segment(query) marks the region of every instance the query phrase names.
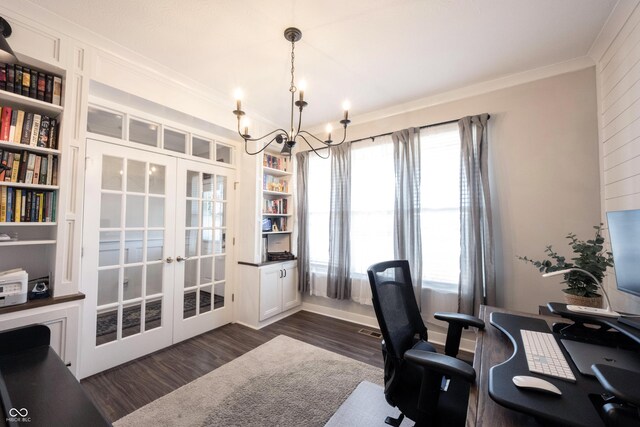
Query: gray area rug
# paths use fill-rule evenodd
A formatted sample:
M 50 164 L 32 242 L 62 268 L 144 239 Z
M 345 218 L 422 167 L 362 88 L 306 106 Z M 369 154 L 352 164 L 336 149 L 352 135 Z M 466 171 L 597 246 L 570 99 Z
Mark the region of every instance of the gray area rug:
M 115 427 L 137 426 L 323 426 L 358 385 L 362 380 L 380 384 L 384 375 L 381 369 L 354 360 L 281 335 L 219 368 L 122 418 L 114 423 Z
M 367 381 L 362 381 L 345 402 L 339 408 L 326 425 L 326 427 L 382 427 L 387 426 L 384 421 L 388 415 L 396 419 L 400 415 L 400 411 L 396 408 L 392 408 L 386 401 L 384 395 L 384 388 L 380 385 L 371 383 Z M 409 427 L 414 425 L 413 421 L 405 417 L 401 423 L 401 427 Z

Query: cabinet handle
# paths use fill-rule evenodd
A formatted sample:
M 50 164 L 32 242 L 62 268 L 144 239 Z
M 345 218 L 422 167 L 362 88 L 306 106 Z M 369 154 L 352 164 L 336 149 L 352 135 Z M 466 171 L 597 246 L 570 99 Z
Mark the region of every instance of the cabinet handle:
M 283 270 L 280 270 L 280 274 L 279 278 L 283 278 Z
M 171 263 L 173 262 L 173 258 L 171 257 L 167 257 L 166 260 L 167 263 Z
M 284 277 L 288 276 L 287 275 L 287 272 L 285 268 L 283 271 L 284 271 Z
M 177 262 L 182 262 L 188 259 L 189 259 L 189 257 L 185 257 L 183 258 L 182 256 L 178 256 L 176 259 Z

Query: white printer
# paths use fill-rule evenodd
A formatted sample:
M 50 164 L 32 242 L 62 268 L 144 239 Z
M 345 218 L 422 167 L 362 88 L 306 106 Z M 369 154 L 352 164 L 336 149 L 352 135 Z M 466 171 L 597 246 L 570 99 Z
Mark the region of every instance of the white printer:
M 28 294 L 28 273 L 22 269 L 14 269 L 0 272 L 0 307 L 26 303 Z

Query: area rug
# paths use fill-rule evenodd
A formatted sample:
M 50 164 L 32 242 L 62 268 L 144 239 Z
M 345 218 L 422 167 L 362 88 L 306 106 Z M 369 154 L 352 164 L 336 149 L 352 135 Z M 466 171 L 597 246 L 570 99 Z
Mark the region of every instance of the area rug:
M 364 380 L 381 385 L 384 373 L 381 369 L 281 335 L 194 381 L 114 422 L 115 427 L 170 426 L 323 426 L 358 385 Z

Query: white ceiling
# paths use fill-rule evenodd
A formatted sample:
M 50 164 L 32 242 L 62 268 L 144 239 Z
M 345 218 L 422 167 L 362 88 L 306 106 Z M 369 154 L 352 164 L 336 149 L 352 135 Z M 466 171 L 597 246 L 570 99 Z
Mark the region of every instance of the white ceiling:
M 357 115 L 481 82 L 585 56 L 618 0 L 240 0 L 30 0 L 128 48 L 197 80 L 228 99 L 232 110 L 234 88 L 241 87 L 245 93 L 244 107 L 275 122 L 288 123 L 290 45 L 281 34 L 287 26 L 298 26 L 303 32 L 302 41 L 296 44 L 296 78 L 308 80 L 305 97 L 309 104 L 304 116 L 307 127 L 341 119 L 341 103 L 347 97 L 352 103 L 352 115 Z

